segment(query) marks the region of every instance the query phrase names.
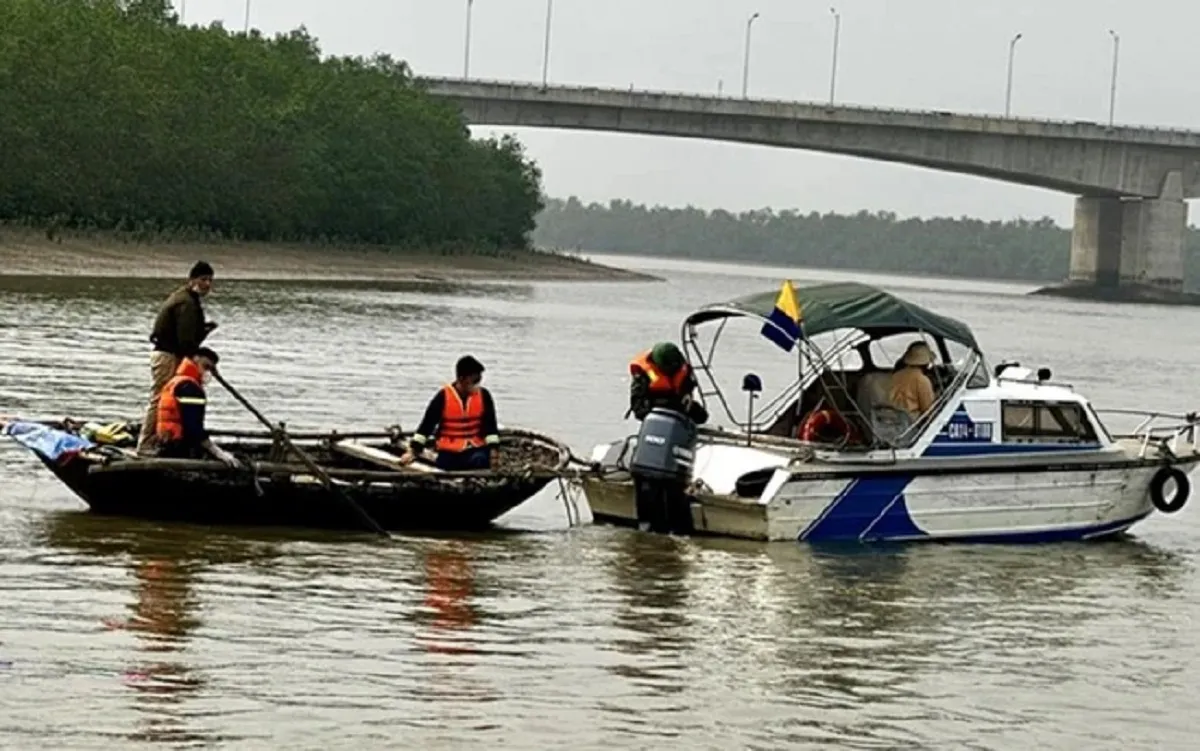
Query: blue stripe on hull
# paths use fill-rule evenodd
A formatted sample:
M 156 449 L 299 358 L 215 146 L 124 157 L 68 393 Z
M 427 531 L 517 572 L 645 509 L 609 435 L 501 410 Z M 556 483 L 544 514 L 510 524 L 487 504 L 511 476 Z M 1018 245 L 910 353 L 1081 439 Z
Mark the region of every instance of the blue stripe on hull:
M 925 533 L 914 525 L 908 513 L 903 492 L 913 479 L 912 475 L 899 474 L 853 479 L 816 520 L 800 533 L 799 540 L 810 542 L 883 540 L 897 538 L 926 537 Z
M 928 457 L 973 456 L 1040 454 L 1087 451 L 1097 451 L 1102 447 L 1098 444 L 1014 444 L 979 442 L 935 442 L 930 444 L 922 455 Z

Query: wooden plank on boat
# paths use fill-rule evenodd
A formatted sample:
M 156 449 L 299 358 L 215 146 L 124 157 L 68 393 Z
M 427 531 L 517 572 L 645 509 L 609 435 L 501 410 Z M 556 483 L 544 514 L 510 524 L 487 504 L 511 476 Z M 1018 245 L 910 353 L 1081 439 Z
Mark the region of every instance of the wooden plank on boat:
M 348 456 L 396 471 L 414 471 L 428 473 L 439 473 L 442 471 L 435 467 L 416 461 L 407 465 L 401 463 L 400 458 L 386 451 L 352 441 L 336 441 L 331 444 L 333 450 Z

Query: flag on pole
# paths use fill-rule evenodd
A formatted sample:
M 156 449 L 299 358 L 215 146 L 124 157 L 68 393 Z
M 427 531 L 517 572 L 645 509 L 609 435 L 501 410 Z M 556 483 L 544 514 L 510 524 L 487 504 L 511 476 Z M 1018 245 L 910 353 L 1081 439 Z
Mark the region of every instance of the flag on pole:
M 790 352 L 803 335 L 802 311 L 793 286 L 790 280 L 784 280 L 772 311 L 761 330 L 762 335 L 784 350 Z

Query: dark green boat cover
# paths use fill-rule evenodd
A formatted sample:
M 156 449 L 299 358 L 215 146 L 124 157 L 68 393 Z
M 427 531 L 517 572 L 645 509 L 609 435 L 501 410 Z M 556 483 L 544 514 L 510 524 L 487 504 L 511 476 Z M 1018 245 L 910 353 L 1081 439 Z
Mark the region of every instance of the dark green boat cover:
M 811 337 L 826 332 L 842 329 L 858 329 L 876 337 L 913 331 L 919 331 L 945 338 L 979 351 L 978 345 L 970 328 L 962 322 L 933 312 L 875 287 L 855 282 L 821 284 L 796 288 L 797 301 L 800 305 L 804 334 Z M 746 296 L 724 303 L 709 306 L 689 316 L 688 323 L 698 324 L 731 316 L 744 315 L 765 318 L 771 314 L 779 294 L 777 289 Z

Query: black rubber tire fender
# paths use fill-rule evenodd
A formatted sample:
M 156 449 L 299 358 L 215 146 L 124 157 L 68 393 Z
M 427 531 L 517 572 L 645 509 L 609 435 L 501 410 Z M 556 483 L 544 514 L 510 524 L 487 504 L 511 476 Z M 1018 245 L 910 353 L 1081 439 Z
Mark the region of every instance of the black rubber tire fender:
M 1190 494 L 1191 483 L 1186 473 L 1176 467 L 1170 466 L 1164 466 L 1155 474 L 1151 480 L 1149 488 L 1150 499 L 1154 507 L 1160 512 L 1170 514 L 1181 510 L 1187 502 Z M 1168 501 L 1164 494 L 1165 487 L 1168 480 L 1174 480 L 1176 485 L 1176 491 L 1173 497 Z

